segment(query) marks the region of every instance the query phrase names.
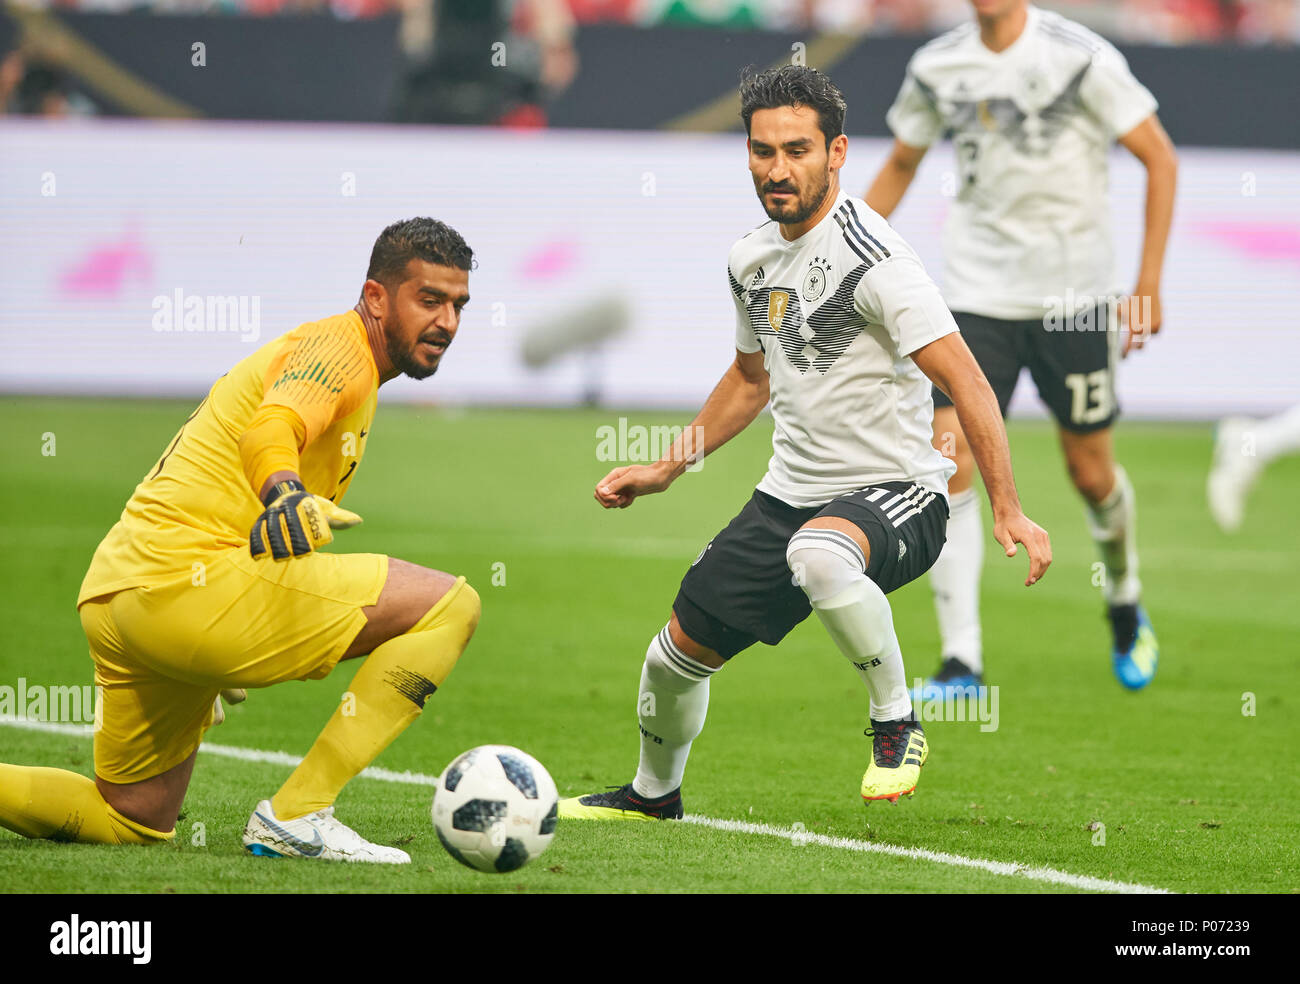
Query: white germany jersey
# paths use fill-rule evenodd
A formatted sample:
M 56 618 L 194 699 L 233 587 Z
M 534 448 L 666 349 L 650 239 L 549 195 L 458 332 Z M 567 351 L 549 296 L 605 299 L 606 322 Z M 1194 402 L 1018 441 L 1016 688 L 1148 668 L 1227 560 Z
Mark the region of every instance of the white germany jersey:
M 786 242 L 776 222 L 767 222 L 735 244 L 729 255 L 729 277 L 737 312 L 736 348 L 745 353 L 763 351 L 775 421 L 772 457 L 759 489 L 795 507 L 819 506 L 847 493 L 884 481 L 910 481 L 943 495 L 955 465 L 931 446 L 933 408 L 930 382 L 908 356 L 929 343 L 958 329 L 940 294 L 914 252 L 875 211 L 841 191 L 830 213 L 798 240 Z
M 1107 156 L 1112 142 L 1148 118 L 1158 108 L 1154 97 L 1133 77 L 1123 56 L 1100 36 L 1058 15 L 1029 6 L 1027 24 L 1017 41 L 998 54 L 985 47 L 974 22 L 957 28 L 924 45 L 913 56 L 887 122 L 897 139 L 910 146 L 926 148 L 946 133 L 952 134 L 958 169 L 956 199 L 944 232 L 945 272 L 944 294 L 951 309 L 1012 321 L 1043 317 L 1050 298 L 1065 298 L 1069 288 L 1077 295 L 1105 296 L 1121 292 L 1115 282 L 1109 217 Z

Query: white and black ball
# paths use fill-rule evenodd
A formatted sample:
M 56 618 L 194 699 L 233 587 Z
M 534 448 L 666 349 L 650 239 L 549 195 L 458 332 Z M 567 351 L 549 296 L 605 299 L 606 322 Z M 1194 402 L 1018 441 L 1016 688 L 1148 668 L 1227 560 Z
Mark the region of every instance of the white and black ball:
M 432 805 L 432 822 L 441 843 L 452 857 L 469 867 L 486 872 L 514 871 L 542 853 L 552 841 L 557 821 L 558 794 L 552 777 L 537 760 L 514 746 L 484 744 L 460 755 L 442 772 Z

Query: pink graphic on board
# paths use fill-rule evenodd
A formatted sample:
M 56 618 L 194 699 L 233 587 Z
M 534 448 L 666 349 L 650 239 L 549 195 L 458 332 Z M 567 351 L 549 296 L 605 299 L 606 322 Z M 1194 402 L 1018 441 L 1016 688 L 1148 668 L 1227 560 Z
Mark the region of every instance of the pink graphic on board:
M 152 271 L 152 259 L 141 243 L 136 231 L 130 228 L 118 243 L 93 246 L 63 272 L 59 279 L 59 289 L 66 296 L 74 298 L 114 298 L 122 293 L 128 278 L 147 283 Z
M 520 275 L 526 279 L 546 281 L 564 276 L 574 268 L 578 259 L 578 247 L 576 243 L 564 241 L 554 241 L 543 245 L 527 255 L 520 267 Z
M 1197 233 L 1226 242 L 1252 259 L 1289 261 L 1300 265 L 1300 228 L 1293 224 L 1258 222 L 1223 221 L 1198 223 L 1193 227 Z

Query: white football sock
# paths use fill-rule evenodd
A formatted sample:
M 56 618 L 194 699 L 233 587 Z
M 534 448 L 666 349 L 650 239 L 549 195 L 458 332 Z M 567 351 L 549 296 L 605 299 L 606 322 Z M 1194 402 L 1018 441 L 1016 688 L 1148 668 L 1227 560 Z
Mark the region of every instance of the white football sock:
M 709 692 L 709 679 L 716 670 L 686 655 L 672 640 L 667 625 L 649 645 L 644 663 L 637 708 L 641 739 L 640 761 L 632 787 L 639 795 L 653 799 L 669 794 L 680 787 L 691 745 L 702 729 L 707 711 Z
M 1300 452 L 1300 404 L 1275 416 L 1255 422 L 1247 428 L 1246 434 L 1253 435 L 1254 451 L 1260 468 L 1279 457 Z
M 1135 493 L 1122 466 L 1114 464 L 1115 486 L 1103 502 L 1095 504 L 1086 502 L 1086 511 L 1089 529 L 1097 546 L 1104 568 L 1105 578 L 1103 590 L 1108 605 L 1126 605 L 1137 604 L 1141 595 L 1136 538 L 1137 515 Z
M 974 487 L 950 495 L 950 513 L 947 525 L 947 540 L 929 573 L 941 638 L 943 659 L 956 658 L 976 673 L 982 673 L 982 633 L 979 611 L 980 585 L 984 555 L 983 519 L 980 501 Z
M 882 590 L 866 576 L 863 553 L 855 541 L 845 533 L 826 529 L 800 529 L 790 538 L 786 557 L 796 583 L 805 591 L 815 612 L 843 654 L 850 660 L 869 690 L 871 720 L 890 721 L 910 716 L 912 709 L 901 652 L 894 628 L 890 606 Z

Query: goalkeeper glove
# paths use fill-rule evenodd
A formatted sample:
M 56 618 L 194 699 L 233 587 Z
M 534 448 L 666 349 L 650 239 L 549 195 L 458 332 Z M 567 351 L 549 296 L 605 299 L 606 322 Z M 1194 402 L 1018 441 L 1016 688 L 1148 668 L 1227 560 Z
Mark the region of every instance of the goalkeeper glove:
M 255 560 L 269 551 L 275 561 L 283 560 L 308 553 L 333 541 L 332 529 L 349 528 L 361 523 L 361 517 L 338 506 L 328 499 L 308 493 L 300 481 L 286 480 L 277 483 L 269 490 L 263 500 L 266 509 L 257 519 L 250 533 L 250 553 Z

